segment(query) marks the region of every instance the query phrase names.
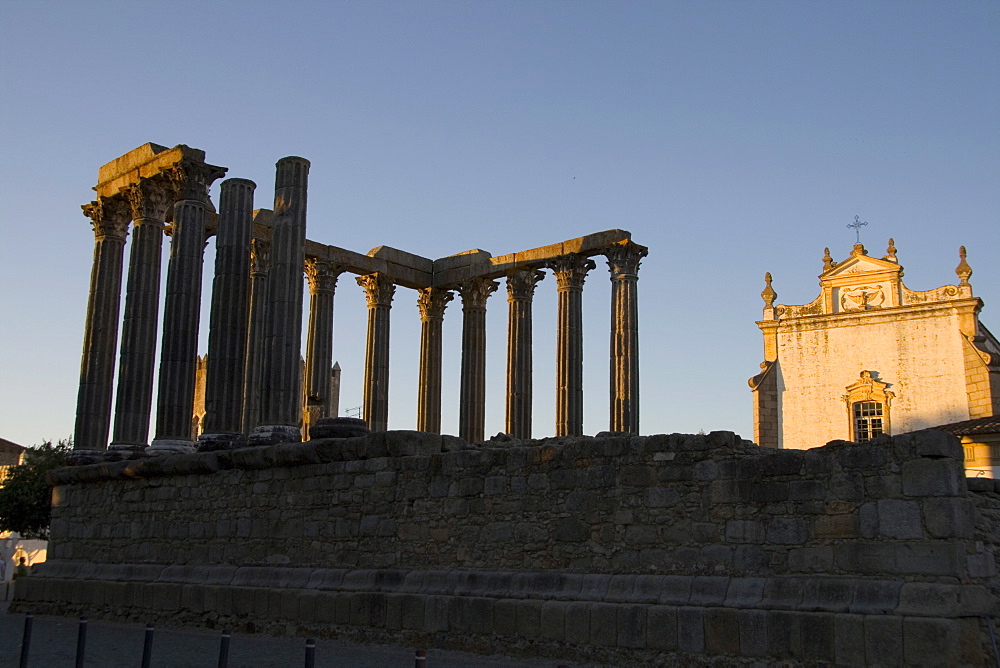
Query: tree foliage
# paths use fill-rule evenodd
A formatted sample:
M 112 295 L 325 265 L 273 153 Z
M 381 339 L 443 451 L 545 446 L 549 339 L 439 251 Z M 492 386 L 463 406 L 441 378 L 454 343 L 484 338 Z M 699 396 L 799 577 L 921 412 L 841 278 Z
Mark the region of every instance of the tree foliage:
M 50 441 L 28 448 L 24 453 L 23 463 L 11 468 L 0 489 L 0 531 L 13 531 L 26 538 L 48 539 L 51 510 L 51 488 L 46 480 L 46 474 L 49 470 L 66 465 L 66 455 L 72 448 L 72 439 L 66 439 L 54 444 Z

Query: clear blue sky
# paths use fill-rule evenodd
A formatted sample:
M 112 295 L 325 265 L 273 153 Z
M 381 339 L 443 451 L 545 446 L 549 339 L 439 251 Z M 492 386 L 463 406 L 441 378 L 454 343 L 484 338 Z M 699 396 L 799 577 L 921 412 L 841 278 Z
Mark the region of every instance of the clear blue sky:
M 556 2 L 189 2 L 25 2 L 2 0 L 0 9 L 0 436 L 26 445 L 72 433 L 93 235 L 78 206 L 90 200 L 98 166 L 146 142 L 198 147 L 233 176 L 257 181 L 257 207 L 271 208 L 275 160 L 290 154 L 311 159 L 308 237 L 359 251 L 384 244 L 434 258 L 478 247 L 499 255 L 611 228 L 624 228 L 650 249 L 639 279 L 643 431 L 647 433 L 726 429 L 752 437 L 752 405 L 746 379 L 759 371 L 762 274 L 771 270 L 779 303 L 805 303 L 815 298 L 824 246 L 839 260 L 849 253 L 855 234 L 845 226 L 856 215 L 869 222 L 861 238 L 876 256 L 894 236 L 909 288 L 923 290 L 954 282 L 958 245 L 968 246 L 974 292 L 986 302 L 982 321 L 1000 331 L 1000 2 Z M 602 261 L 585 288 L 587 433 L 607 429 L 608 274 Z M 391 428 L 414 427 L 419 322 L 414 292 L 399 288 L 392 314 Z M 342 409 L 361 404 L 365 310 L 361 291 L 346 274 L 337 288 L 335 354 L 343 368 Z M 555 283 L 550 275 L 538 288 L 535 309 L 535 434 L 553 434 Z M 506 302 L 502 291 L 492 298 L 489 311 L 488 433 L 503 430 Z M 461 312 L 454 302 L 445 317 L 445 431 L 456 432 Z

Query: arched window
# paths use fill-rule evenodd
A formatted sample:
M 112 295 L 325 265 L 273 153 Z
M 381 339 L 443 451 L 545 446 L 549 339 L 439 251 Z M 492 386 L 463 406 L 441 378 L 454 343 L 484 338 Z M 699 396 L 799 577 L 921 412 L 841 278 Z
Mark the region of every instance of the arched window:
M 865 370 L 861 372 L 859 380 L 846 388 L 847 394 L 843 397 L 848 408 L 851 440 L 858 443 L 866 442 L 882 434 L 890 434 L 889 409 L 894 393 L 887 391 L 888 384 L 880 381 L 873 377 L 872 372 Z

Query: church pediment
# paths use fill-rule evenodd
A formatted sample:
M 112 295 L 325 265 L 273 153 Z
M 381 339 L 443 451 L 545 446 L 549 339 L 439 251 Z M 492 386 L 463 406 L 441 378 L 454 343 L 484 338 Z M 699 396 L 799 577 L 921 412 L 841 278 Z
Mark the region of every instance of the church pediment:
M 835 267 L 821 275 L 821 278 L 829 280 L 844 277 L 855 278 L 861 275 L 870 274 L 899 273 L 902 269 L 897 263 L 885 260 L 864 256 L 859 257 L 852 257 L 840 263 Z

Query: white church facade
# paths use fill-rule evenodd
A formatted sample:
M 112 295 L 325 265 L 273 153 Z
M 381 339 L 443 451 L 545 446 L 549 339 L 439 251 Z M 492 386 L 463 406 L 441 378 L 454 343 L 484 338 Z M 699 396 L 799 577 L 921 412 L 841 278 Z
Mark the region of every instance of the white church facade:
M 804 305 L 777 304 L 769 273 L 765 277 L 763 320 L 756 322 L 764 337 L 764 359 L 760 373 L 749 380 L 754 397 L 754 438 L 764 447 L 801 449 L 819 446 L 835 439 L 862 443 L 883 434 L 898 434 L 1000 414 L 1000 343 L 978 319 L 983 302 L 973 295 L 965 249 L 960 248 L 959 283 L 925 291 L 913 291 L 902 283 L 903 270 L 891 238 L 885 257 L 870 257 L 862 244 L 856 244 L 848 258 L 836 263 L 826 248 L 818 298 Z M 967 468 L 991 467 L 994 453 L 967 448 Z

